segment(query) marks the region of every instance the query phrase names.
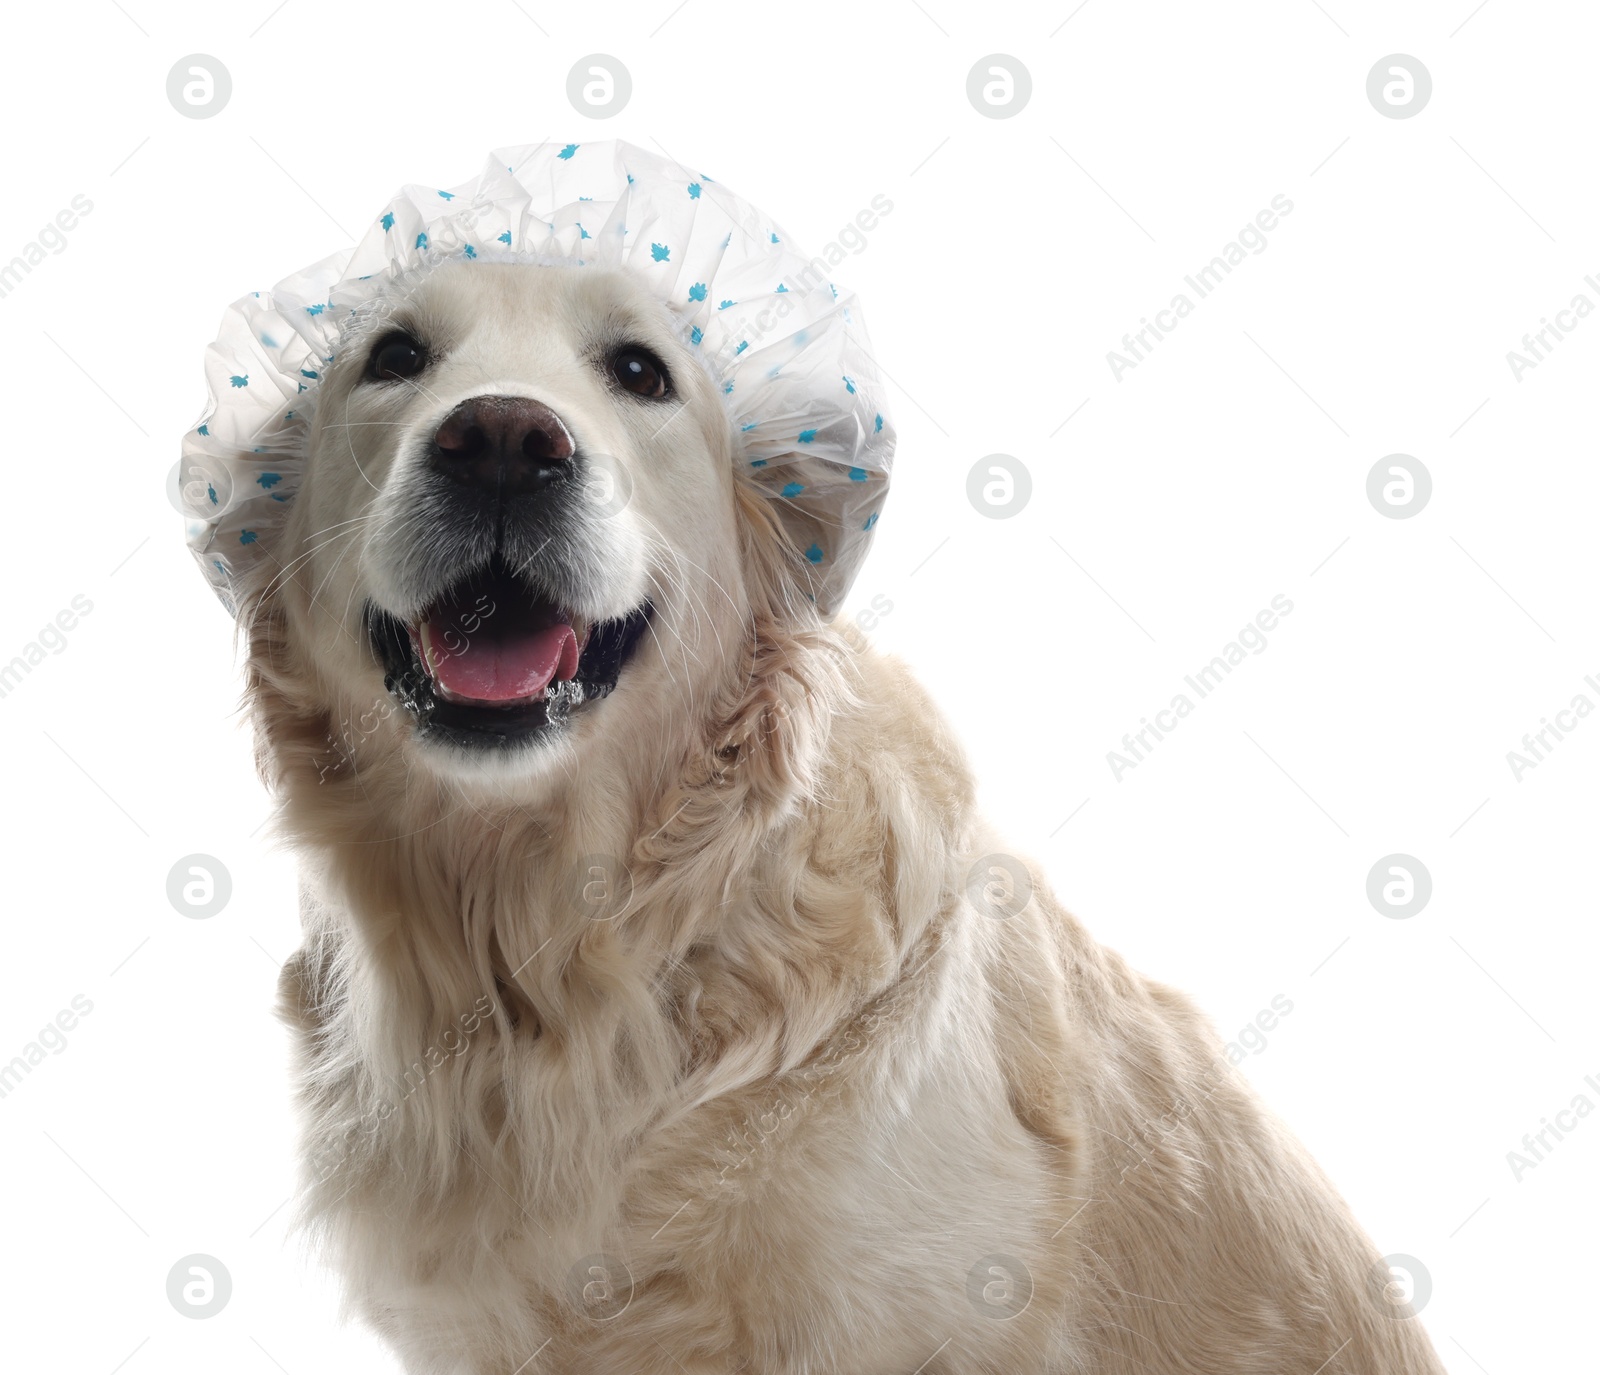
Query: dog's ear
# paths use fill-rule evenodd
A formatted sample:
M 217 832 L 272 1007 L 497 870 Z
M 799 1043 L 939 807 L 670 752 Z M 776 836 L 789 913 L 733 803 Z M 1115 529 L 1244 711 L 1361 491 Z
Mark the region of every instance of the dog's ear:
M 679 785 L 658 803 L 659 814 L 636 853 L 667 867 L 689 865 L 697 854 L 725 874 L 737 873 L 747 857 L 743 850 L 815 786 L 819 740 L 826 736 L 829 718 L 853 698 L 843 645 L 821 620 L 810 594 L 810 566 L 772 501 L 751 483 L 734 485 L 742 564 L 750 606 L 749 639 L 718 698 L 708 705 L 700 748 Z M 718 836 L 729 848 L 725 854 L 706 848 L 708 834 Z
M 736 482 L 743 525 L 750 539 L 745 565 L 755 582 L 764 582 L 773 610 L 791 623 L 804 622 L 814 614 L 825 622 L 834 615 L 865 552 L 886 492 L 887 472 L 842 466 L 832 460 L 797 452 L 764 462 Z
M 319 785 L 331 772 L 348 773 L 348 763 L 335 740 L 330 709 L 317 698 L 312 667 L 298 650 L 288 628 L 289 612 L 283 593 L 284 580 L 278 580 L 264 591 L 241 599 L 237 624 L 247 654 L 243 706 L 255 729 L 255 766 L 268 790 L 278 794 L 302 776 Z
M 755 619 L 790 625 L 802 624 L 815 617 L 815 605 L 800 549 L 771 499 L 751 483 L 735 480 L 734 496 L 741 544 L 741 563 Z
M 635 846 L 635 857 L 653 862 L 661 872 L 703 872 L 714 888 L 723 889 L 749 864 L 751 850 L 792 808 L 817 791 L 827 735 L 833 718 L 856 700 L 841 641 L 813 617 L 807 625 L 757 609 L 750 629 L 749 658 L 709 713 L 705 730 L 680 779 L 656 804 L 657 814 Z

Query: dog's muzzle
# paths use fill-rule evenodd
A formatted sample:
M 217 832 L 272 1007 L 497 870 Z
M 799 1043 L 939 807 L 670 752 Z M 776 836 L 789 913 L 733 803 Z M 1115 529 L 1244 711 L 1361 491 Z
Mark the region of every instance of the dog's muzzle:
M 386 687 L 412 715 L 420 733 L 471 746 L 496 746 L 546 732 L 580 707 L 608 695 L 648 623 L 648 603 L 615 620 L 591 622 L 573 610 L 575 568 L 590 520 L 582 488 L 585 462 L 569 425 L 545 403 L 524 396 L 482 395 L 463 400 L 444 417 L 427 443 L 410 538 L 424 585 L 433 589 L 414 618 L 401 619 L 372 603 L 366 615 L 373 648 L 385 670 Z

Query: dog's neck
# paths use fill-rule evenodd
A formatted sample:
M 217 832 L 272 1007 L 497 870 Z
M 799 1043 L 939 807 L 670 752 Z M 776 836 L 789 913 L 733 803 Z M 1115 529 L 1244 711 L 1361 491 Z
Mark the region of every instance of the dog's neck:
M 801 825 L 827 751 L 831 717 L 848 702 L 846 655 L 828 632 L 752 625 L 748 656 L 700 721 L 686 723 L 678 738 L 649 725 L 635 738 L 605 738 L 579 768 L 554 770 L 539 793 L 494 785 L 468 786 L 414 767 L 377 732 L 328 767 L 329 712 L 312 707 L 292 676 L 260 667 L 283 659 L 252 655 L 253 700 L 268 773 L 281 800 L 280 822 L 305 860 L 322 919 L 317 939 L 349 948 L 367 976 L 349 991 L 393 1012 L 398 1053 L 411 1053 L 404 1040 L 430 1035 L 488 995 L 519 1034 L 566 1038 L 581 1024 L 609 1021 L 617 1008 L 680 999 L 700 1006 L 692 952 L 715 947 L 742 891 L 759 884 L 784 827 Z M 691 1059 L 709 1053 L 716 1032 L 683 1026 Z

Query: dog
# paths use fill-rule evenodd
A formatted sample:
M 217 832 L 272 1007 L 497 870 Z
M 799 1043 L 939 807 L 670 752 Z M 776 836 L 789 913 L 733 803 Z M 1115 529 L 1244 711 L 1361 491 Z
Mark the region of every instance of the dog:
M 302 861 L 304 944 L 282 970 L 280 1010 L 293 1032 L 306 1164 L 304 1220 L 340 1271 L 349 1301 L 415 1375 L 732 1375 L 1150 1375 L 1437 1375 L 1442 1369 L 1414 1315 L 1387 1297 L 1388 1269 L 1322 1174 L 1227 1064 L 1219 1038 L 1191 1004 L 1100 947 L 982 821 L 959 745 L 908 671 L 810 603 L 796 541 L 745 476 L 717 386 L 659 300 L 621 270 L 456 261 L 398 281 L 352 323 L 325 375 L 279 567 L 240 603 L 250 708 L 283 833 Z

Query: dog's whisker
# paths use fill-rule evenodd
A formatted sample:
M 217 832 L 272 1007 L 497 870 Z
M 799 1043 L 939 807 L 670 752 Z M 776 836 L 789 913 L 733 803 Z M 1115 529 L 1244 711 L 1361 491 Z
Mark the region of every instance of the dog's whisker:
M 353 392 L 347 392 L 345 398 L 345 422 L 342 428 L 346 429 L 346 447 L 351 461 L 359 475 L 375 493 L 380 491 L 379 487 L 368 476 L 356 452 L 352 436 L 347 432 L 353 427 L 348 423 L 349 409 L 353 400 Z

